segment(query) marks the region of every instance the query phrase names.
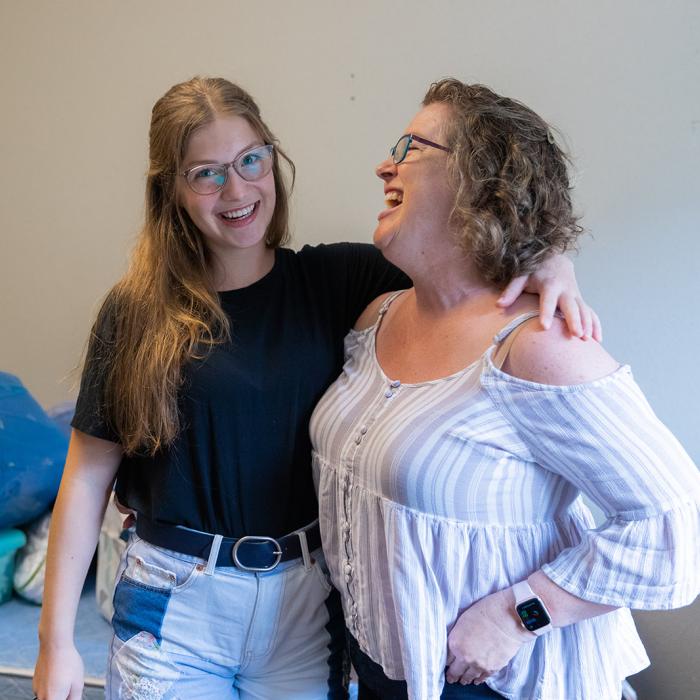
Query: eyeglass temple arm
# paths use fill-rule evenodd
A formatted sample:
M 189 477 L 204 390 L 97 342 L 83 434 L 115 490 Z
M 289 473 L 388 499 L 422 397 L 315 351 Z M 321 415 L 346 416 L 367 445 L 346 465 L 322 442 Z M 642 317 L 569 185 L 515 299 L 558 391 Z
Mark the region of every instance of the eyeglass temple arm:
M 436 143 L 422 137 L 412 134 L 408 135 L 414 140 L 425 145 L 427 145 L 447 152 L 451 152 L 451 149 L 442 145 Z

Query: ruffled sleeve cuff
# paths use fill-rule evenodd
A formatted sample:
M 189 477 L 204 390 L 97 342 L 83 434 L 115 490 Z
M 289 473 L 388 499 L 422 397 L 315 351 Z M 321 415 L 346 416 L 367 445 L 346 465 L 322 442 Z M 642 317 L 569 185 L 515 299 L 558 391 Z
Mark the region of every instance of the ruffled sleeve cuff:
M 580 545 L 565 550 L 555 559 L 542 567 L 543 572 L 554 582 L 567 591 L 583 599 L 602 604 L 648 610 L 657 610 L 681 607 L 692 603 L 700 591 L 700 512 L 696 501 L 691 501 L 654 516 L 631 521 L 617 517 L 609 518 L 600 528 L 586 532 Z

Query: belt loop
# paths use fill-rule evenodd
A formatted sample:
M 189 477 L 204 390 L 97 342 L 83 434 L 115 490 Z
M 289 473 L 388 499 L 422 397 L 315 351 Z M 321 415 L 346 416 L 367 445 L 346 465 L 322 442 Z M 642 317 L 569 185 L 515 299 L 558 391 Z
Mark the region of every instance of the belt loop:
M 223 538 L 223 536 L 218 534 L 213 536 L 212 544 L 205 571 L 205 575 L 212 575 L 216 566 L 219 552 Z
M 305 571 L 310 571 L 312 567 L 312 562 L 308 546 L 308 543 L 305 530 L 300 530 L 295 533 L 299 538 L 301 545 L 301 550 Z

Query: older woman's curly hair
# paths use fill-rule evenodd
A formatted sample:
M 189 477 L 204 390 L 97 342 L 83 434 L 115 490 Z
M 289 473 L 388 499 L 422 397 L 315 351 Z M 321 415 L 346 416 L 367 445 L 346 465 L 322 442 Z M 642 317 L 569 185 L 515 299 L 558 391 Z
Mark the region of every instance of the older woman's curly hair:
M 516 276 L 534 271 L 550 253 L 571 249 L 582 229 L 572 211 L 566 154 L 555 143 L 548 124 L 528 107 L 510 98 L 502 97 L 483 85 L 467 85 L 451 77 L 432 84 L 423 101 L 424 106 L 436 103 L 447 104 L 454 114 L 446 129 L 445 138 L 452 151 L 449 157 L 450 176 L 456 186 L 456 199 L 451 220 L 459 232 L 459 243 L 468 252 L 487 281 L 502 286 Z

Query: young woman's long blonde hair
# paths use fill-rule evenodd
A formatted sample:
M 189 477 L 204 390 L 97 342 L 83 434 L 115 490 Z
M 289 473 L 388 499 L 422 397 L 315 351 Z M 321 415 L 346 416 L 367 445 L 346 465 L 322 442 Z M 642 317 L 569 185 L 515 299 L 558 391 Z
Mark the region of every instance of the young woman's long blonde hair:
M 212 283 L 209 254 L 196 227 L 177 202 L 176 183 L 190 135 L 216 117 L 234 115 L 245 118 L 266 144 L 275 144 L 273 168 L 277 203 L 264 241 L 270 249 L 288 242 L 288 191 L 280 166 L 280 157 L 289 165 L 293 185 L 294 167 L 263 120 L 251 95 L 225 79 L 197 77 L 172 87 L 153 107 L 149 136 L 149 168 L 147 177 L 145 219 L 127 272 L 108 294 L 94 326 L 84 370 L 91 376 L 103 371 L 102 418 L 117 436 L 126 454 L 153 453 L 172 442 L 180 428 L 177 393 L 181 386 L 183 365 L 190 360 L 204 357 L 211 347 L 229 339 L 229 324 Z

